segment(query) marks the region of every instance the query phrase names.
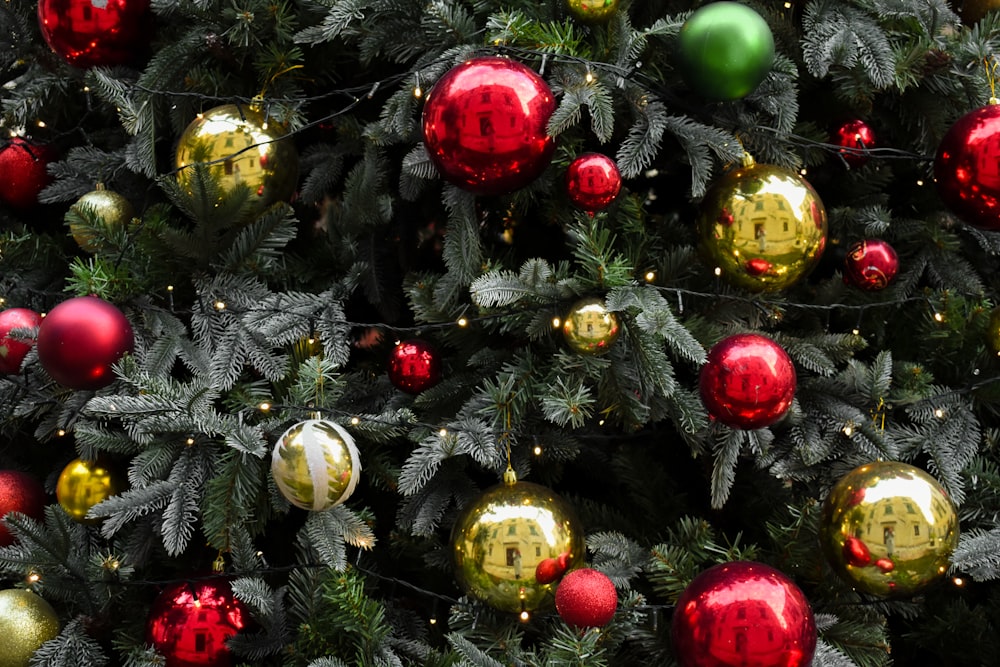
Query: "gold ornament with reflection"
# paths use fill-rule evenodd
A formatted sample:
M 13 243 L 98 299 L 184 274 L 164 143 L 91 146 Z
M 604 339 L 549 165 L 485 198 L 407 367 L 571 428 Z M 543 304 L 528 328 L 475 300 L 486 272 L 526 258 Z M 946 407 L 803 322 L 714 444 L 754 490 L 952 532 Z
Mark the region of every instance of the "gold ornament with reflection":
M 98 221 L 110 230 L 122 228 L 132 221 L 134 214 L 134 209 L 129 201 L 122 194 L 106 189 L 103 183 L 98 183 L 94 190 L 83 195 L 69 208 L 74 214 L 67 213 L 65 217 L 71 233 L 80 248 L 88 252 L 95 253 L 99 248 L 93 233 L 77 223 L 75 216 L 83 217 L 86 222 L 85 211 L 89 211 Z
M 101 462 L 84 460 L 77 458 L 69 463 L 60 474 L 56 486 L 56 496 L 58 502 L 71 518 L 78 522 L 88 524 L 96 524 L 100 520 L 87 518 L 87 514 L 92 507 L 125 489 L 125 483 L 119 473 Z
M 826 244 L 828 228 L 826 209 L 813 187 L 799 174 L 779 166 L 758 164 L 746 154 L 742 165 L 721 177 L 709 190 L 702 201 L 698 222 L 698 232 L 702 249 L 710 266 L 717 267 L 727 282 L 753 292 L 775 291 L 787 288 L 805 276 L 818 264 Z
M 959 539 L 959 528 L 956 508 L 941 485 L 926 472 L 908 464 L 897 462 L 874 462 L 856 468 L 841 479 L 832 489 L 823 505 L 820 534 L 822 548 L 834 570 L 861 591 L 882 597 L 911 595 L 923 589 L 944 575 L 949 567 L 951 555 Z
M 620 334 L 620 324 L 616 314 L 607 310 L 602 299 L 589 296 L 574 303 L 565 318 L 562 328 L 564 337 L 567 343 L 574 351 L 584 354 L 599 355 L 607 352 Z
M 569 11 L 577 20 L 587 23 L 602 23 L 607 21 L 618 11 L 619 0 L 567 0 L 567 7 Z

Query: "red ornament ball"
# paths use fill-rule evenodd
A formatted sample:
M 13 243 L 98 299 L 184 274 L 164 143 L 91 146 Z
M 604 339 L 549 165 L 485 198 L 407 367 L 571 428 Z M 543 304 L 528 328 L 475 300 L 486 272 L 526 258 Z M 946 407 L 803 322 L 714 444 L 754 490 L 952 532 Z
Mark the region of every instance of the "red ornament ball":
M 39 363 L 52 378 L 68 388 L 96 390 L 106 386 L 116 379 L 112 367 L 121 357 L 133 350 L 134 344 L 133 330 L 127 318 L 116 306 L 95 296 L 84 296 L 70 299 L 59 304 L 43 319 L 38 331 L 37 344 Z
M 13 329 L 31 330 L 35 329 L 41 324 L 41 318 L 39 314 L 29 309 L 23 308 L 10 308 L 0 312 L 0 374 L 14 374 L 18 373 L 24 358 L 30 350 L 35 341 L 15 338 L 10 335 Z
M 0 201 L 15 209 L 26 210 L 38 204 L 38 195 L 53 180 L 47 170 L 48 164 L 56 158 L 57 154 L 54 148 L 48 145 L 30 143 L 20 138 L 13 138 L 0 152 Z
M 565 573 L 569 565 L 569 554 L 565 552 L 558 557 L 552 558 L 546 558 L 538 562 L 535 569 L 535 579 L 537 583 L 545 585 L 550 584 L 560 579 Z
M 767 565 L 750 561 L 737 561 L 714 566 L 698 575 L 680 595 L 672 620 L 672 633 L 675 652 L 682 667 L 741 667 L 752 663 L 756 667 L 806 667 L 811 664 L 817 641 L 817 633 L 813 614 L 807 599 L 794 582 L 781 572 Z
M 839 154 L 849 166 L 857 168 L 863 166 L 869 159 L 867 152 L 876 146 L 875 136 L 871 127 L 864 120 L 852 120 L 845 123 L 834 131 L 833 143 L 841 147 Z
M 97 66 L 125 64 L 133 60 L 148 40 L 151 23 L 150 0 L 39 0 L 37 11 L 40 30 L 49 47 L 71 65 L 82 68 Z
M 567 194 L 571 202 L 583 211 L 593 214 L 606 208 L 616 199 L 621 189 L 622 180 L 617 165 L 611 158 L 599 153 L 585 153 L 573 160 L 566 171 L 565 180 Z
M 246 626 L 250 619 L 249 614 L 233 594 L 230 584 L 222 577 L 192 582 L 178 582 L 163 590 L 154 601 L 147 621 L 146 640 L 166 659 L 166 667 L 229 667 L 232 663 L 231 653 L 224 642 Z
M 954 213 L 971 225 L 987 231 L 1000 231 L 1000 170 L 996 167 L 1000 162 L 1000 104 L 991 104 L 965 114 L 950 128 L 939 145 L 934 164 L 934 174 L 937 191 L 944 204 Z
M 899 260 L 895 251 L 888 242 L 878 239 L 871 239 L 856 242 L 849 247 L 845 260 L 843 279 L 845 283 L 866 291 L 875 291 L 883 289 L 893 280 L 899 269 Z
M 787 353 L 774 341 L 760 334 L 743 333 L 730 336 L 718 342 L 709 352 L 707 360 L 700 372 L 700 395 L 711 417 L 731 427 L 750 430 L 766 427 L 778 421 L 792 405 L 797 382 L 795 368 Z
M 497 195 L 511 192 L 532 183 L 549 166 L 556 142 L 547 132 L 547 124 L 556 107 L 554 96 L 546 82 L 530 68 L 518 62 L 503 57 L 477 57 L 469 60 L 447 72 L 434 86 L 428 95 L 422 118 L 424 142 L 431 159 L 446 180 L 461 188 L 478 195 Z
M 403 340 L 396 345 L 391 354 L 388 365 L 388 376 L 392 384 L 397 388 L 408 393 L 416 394 L 437 384 L 441 378 L 441 365 L 438 351 L 429 343 L 419 339 Z
M 569 625 L 577 627 L 602 627 L 611 621 L 617 608 L 618 600 L 617 592 L 611 580 L 601 572 L 587 568 L 575 569 L 565 576 L 556 590 L 555 603 L 558 614 Z
M 35 478 L 24 472 L 12 470 L 0 470 L 0 546 L 8 546 L 13 543 L 14 538 L 2 520 L 8 513 L 17 512 L 39 520 L 43 517 L 44 509 L 48 499 L 42 484 Z

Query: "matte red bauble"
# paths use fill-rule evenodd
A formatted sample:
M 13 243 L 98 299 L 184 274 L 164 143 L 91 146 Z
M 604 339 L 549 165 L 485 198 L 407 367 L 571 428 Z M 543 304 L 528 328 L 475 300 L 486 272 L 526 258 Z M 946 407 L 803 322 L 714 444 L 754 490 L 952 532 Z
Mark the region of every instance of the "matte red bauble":
M 613 583 L 604 573 L 588 568 L 573 570 L 563 578 L 556 591 L 555 603 L 558 614 L 569 625 L 577 627 L 602 627 L 612 619 L 617 608 L 618 600 L 617 592 Z
M 38 204 L 38 195 L 52 180 L 47 170 L 48 164 L 56 158 L 56 150 L 47 145 L 30 143 L 20 138 L 13 138 L 0 152 L 0 201 L 16 209 L 28 209 Z
M 388 376 L 391 382 L 396 388 L 409 393 L 416 394 L 437 384 L 441 377 L 441 368 L 439 354 L 433 346 L 425 341 L 417 339 L 401 341 L 396 345 L 391 354 L 388 365 Z
M 37 13 L 41 33 L 52 50 L 72 65 L 83 68 L 96 66 L 125 64 L 135 59 L 137 53 L 149 39 L 149 28 L 151 24 L 150 0 L 39 0 Z
M 23 308 L 10 308 L 0 312 L 0 374 L 14 374 L 18 373 L 24 358 L 30 350 L 34 341 L 9 336 L 13 329 L 31 330 L 35 329 L 40 325 L 41 319 L 39 314 L 29 309 Z
M 24 472 L 12 470 L 0 470 L 0 546 L 7 546 L 13 543 L 14 538 L 2 521 L 3 517 L 12 512 L 19 512 L 35 519 L 41 519 L 48 499 L 41 483 L 35 478 Z
M 898 256 L 890 244 L 880 239 L 871 239 L 856 242 L 849 247 L 845 261 L 843 278 L 845 283 L 866 291 L 875 291 L 883 289 L 893 280 L 899 269 L 899 261 Z
M 864 165 L 868 160 L 867 152 L 876 146 L 874 132 L 868 124 L 861 120 L 851 120 L 840 126 L 834 133 L 833 142 L 842 147 L 839 153 L 848 165 L 852 167 L 859 167 Z
M 939 145 L 934 164 L 934 172 L 936 188 L 941 199 L 952 212 L 973 226 L 990 231 L 1000 231 L 1000 140 L 1000 104 L 991 104 L 970 112 L 963 116 L 950 128 Z
M 611 158 L 599 153 L 585 153 L 574 160 L 567 169 L 565 178 L 567 195 L 573 204 L 584 211 L 592 214 L 602 210 L 611 204 L 617 197 L 621 189 L 621 177 L 617 165 Z
M 68 388 L 96 390 L 106 386 L 116 379 L 112 367 L 123 355 L 133 350 L 134 338 L 132 327 L 123 313 L 113 304 L 94 296 L 84 296 L 70 299 L 54 307 L 43 320 L 38 330 L 37 345 L 39 363 L 52 378 Z
M 709 352 L 707 360 L 700 372 L 700 395 L 711 417 L 734 428 L 750 430 L 766 427 L 778 421 L 791 406 L 796 388 L 796 372 L 791 359 L 779 345 L 765 336 L 752 333 L 731 335 L 715 344 Z
M 675 653 L 682 667 L 808 667 L 812 661 L 817 641 L 817 632 L 813 613 L 806 597 L 794 582 L 781 572 L 767 565 L 750 561 L 737 561 L 714 566 L 695 577 L 678 599 L 672 621 L 672 633 Z
M 165 657 L 167 667 L 229 667 L 233 661 L 225 641 L 242 629 L 249 621 L 249 614 L 233 594 L 230 584 L 223 578 L 176 583 L 162 591 L 154 601 L 147 623 L 146 641 Z
M 556 142 L 547 134 L 547 124 L 556 106 L 552 91 L 541 77 L 525 65 L 503 57 L 480 57 L 471 59 L 447 72 L 430 91 L 423 112 L 423 137 L 430 158 L 446 180 L 461 188 L 479 195 L 497 195 L 511 192 L 532 183 L 549 165 Z

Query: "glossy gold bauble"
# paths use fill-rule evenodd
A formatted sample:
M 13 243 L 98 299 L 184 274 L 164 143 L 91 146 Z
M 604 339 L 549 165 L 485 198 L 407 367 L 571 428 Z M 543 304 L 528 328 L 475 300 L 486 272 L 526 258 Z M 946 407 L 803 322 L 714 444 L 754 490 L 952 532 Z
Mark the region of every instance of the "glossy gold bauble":
M 700 244 L 708 262 L 729 283 L 753 292 L 774 291 L 787 288 L 808 274 L 819 262 L 826 243 L 828 226 L 824 205 L 811 185 L 796 172 L 774 165 L 757 164 L 747 155 L 742 166 L 723 175 L 707 192 L 701 205 L 698 223 Z
M 329 420 L 309 419 L 294 425 L 285 431 L 278 440 L 272 453 L 272 476 L 280 493 L 292 504 L 305 510 L 322 511 L 331 508 L 347 500 L 353 492 L 360 477 L 361 466 L 359 453 L 352 436 L 338 424 Z
M 577 353 L 597 355 L 607 352 L 620 334 L 620 323 L 616 314 L 607 310 L 602 299 L 589 297 L 574 302 L 564 320 L 562 327 L 563 335 L 568 345 Z
M 875 462 L 858 467 L 842 478 L 832 489 L 823 505 L 820 534 L 822 548 L 833 569 L 859 590 L 880 597 L 912 595 L 942 577 L 949 567 L 950 558 L 959 538 L 958 516 L 954 505 L 941 485 L 926 472 L 908 464 L 896 462 Z
M 60 630 L 60 624 L 56 613 L 50 604 L 40 596 L 27 590 L 9 589 L 0 591 L 0 667 L 27 667 L 36 650 L 45 642 L 55 638 Z
M 93 214 L 99 222 L 109 229 L 124 227 L 134 218 L 134 210 L 130 202 L 122 194 L 106 189 L 104 185 L 99 183 L 94 190 L 83 195 L 70 207 L 77 217 L 86 217 L 86 210 Z M 71 216 L 67 216 L 68 226 L 73 237 L 82 250 L 93 253 L 99 249 L 92 232 L 81 225 Z
M 192 165 L 200 163 L 207 165 L 211 178 L 217 183 L 222 195 L 228 195 L 239 186 L 246 186 L 250 192 L 250 198 L 262 208 L 276 202 L 289 200 L 296 188 L 298 177 L 298 154 L 292 141 L 278 122 L 268 119 L 259 107 L 227 104 L 212 109 L 199 115 L 184 131 L 177 146 L 175 160 L 178 181 L 185 190 L 192 192 L 191 182 L 194 176 Z
M 600 23 L 605 22 L 611 18 L 616 12 L 619 4 L 619 0 L 567 0 L 567 7 L 570 13 L 579 21 L 589 23 Z
M 545 559 L 556 559 L 565 564 L 562 571 L 568 571 L 582 564 L 585 556 L 584 536 L 572 507 L 549 488 L 529 482 L 503 483 L 489 489 L 463 509 L 453 528 L 451 539 L 457 581 L 468 594 L 500 610 L 518 613 L 549 607 L 554 603 L 554 595 L 558 582 L 550 580 L 544 584 L 536 580 L 536 567 Z
M 99 520 L 87 518 L 87 514 L 93 506 L 124 490 L 125 484 L 118 473 L 100 462 L 82 460 L 78 458 L 70 462 L 62 471 L 56 484 L 56 496 L 59 503 L 69 516 L 78 522 L 90 524 L 98 523 Z
M 964 24 L 971 25 L 976 23 L 985 17 L 988 12 L 1000 10 L 1000 0 L 955 0 L 953 5 L 962 18 Z

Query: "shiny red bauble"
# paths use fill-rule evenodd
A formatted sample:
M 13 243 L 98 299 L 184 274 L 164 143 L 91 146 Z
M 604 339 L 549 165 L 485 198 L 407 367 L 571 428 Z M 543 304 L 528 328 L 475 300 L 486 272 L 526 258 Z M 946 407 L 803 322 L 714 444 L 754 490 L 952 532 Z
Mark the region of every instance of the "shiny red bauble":
M 874 131 L 864 120 L 852 120 L 845 123 L 835 130 L 833 139 L 834 143 L 841 147 L 839 154 L 850 167 L 860 167 L 868 161 L 868 156 L 867 152 L 876 146 Z
M 43 320 L 38 330 L 37 347 L 39 362 L 48 374 L 57 382 L 71 389 L 99 389 L 111 383 L 116 378 L 111 366 L 134 348 L 134 336 L 132 327 L 125 315 L 113 304 L 94 296 L 70 298 L 54 307 Z
M 616 163 L 610 157 L 597 153 L 584 153 L 572 161 L 567 169 L 565 177 L 566 192 L 571 202 L 580 209 L 592 214 L 605 209 L 616 199 L 621 190 L 622 180 Z
M 845 260 L 843 279 L 845 283 L 866 291 L 875 291 L 883 289 L 894 279 L 899 269 L 899 262 L 898 255 L 889 243 L 880 239 L 871 239 L 856 242 L 849 247 Z
M 568 625 L 578 627 L 602 627 L 611 621 L 617 608 L 618 600 L 617 592 L 613 583 L 608 577 L 599 571 L 587 568 L 581 568 L 571 572 L 564 577 L 556 590 L 555 603 L 558 614 Z
M 397 388 L 408 393 L 416 394 L 437 384 L 441 378 L 441 365 L 438 351 L 428 342 L 418 339 L 412 339 L 399 342 L 392 351 L 389 359 L 387 372 L 391 383 Z
M 98 66 L 126 64 L 135 59 L 138 53 L 149 40 L 149 30 L 151 25 L 150 0 L 39 0 L 37 11 L 39 26 L 43 37 L 51 49 L 73 66 L 84 68 Z
M 0 149 L 0 201 L 16 209 L 28 209 L 38 204 L 38 194 L 53 180 L 47 170 L 48 164 L 57 158 L 57 152 L 50 145 L 30 143 L 20 138 L 13 138 L 4 148 Z
M 731 427 L 750 430 L 769 426 L 782 418 L 792 404 L 797 384 L 795 368 L 787 353 L 774 341 L 760 334 L 744 333 L 727 337 L 715 344 L 709 352 L 707 360 L 700 372 L 700 396 L 711 417 Z
M 10 470 L 0 470 L 0 546 L 7 546 L 13 543 L 14 537 L 3 523 L 2 519 L 10 512 L 17 512 L 39 520 L 43 517 L 44 508 L 48 501 L 44 488 L 40 482 L 29 474 L 20 471 Z
M 516 61 L 500 57 L 477 57 L 453 68 L 438 80 L 428 95 L 422 118 L 424 141 L 431 160 L 446 180 L 463 189 L 479 195 L 497 195 L 511 192 L 532 183 L 550 164 L 556 141 L 547 133 L 547 124 L 556 107 L 554 96 L 546 82 L 530 68 Z
M 36 329 L 41 324 L 41 318 L 39 314 L 29 309 L 23 308 L 10 308 L 0 312 L 0 374 L 15 374 L 19 372 L 21 364 L 33 345 L 34 341 L 10 336 L 13 329 L 30 330 Z
M 811 664 L 817 643 L 817 634 L 813 612 L 804 594 L 789 577 L 772 567 L 752 561 L 737 561 L 714 566 L 695 577 L 678 599 L 672 621 L 672 633 L 675 653 L 682 667 L 741 667 L 752 664 L 756 667 L 807 667 Z
M 969 224 L 988 231 L 1000 231 L 1000 104 L 991 104 L 968 113 L 961 117 L 948 131 L 939 145 L 934 164 L 934 173 L 936 188 L 941 199 L 950 210 Z
M 166 667 L 229 667 L 233 662 L 226 641 L 246 626 L 251 619 L 243 605 L 236 599 L 228 582 L 220 577 L 200 581 L 176 583 L 163 590 L 154 601 L 147 621 L 146 640 L 166 659 Z

